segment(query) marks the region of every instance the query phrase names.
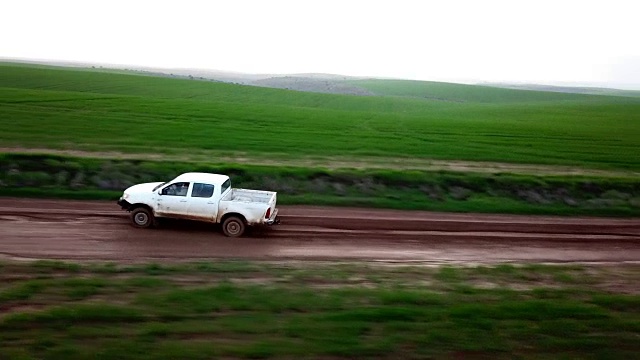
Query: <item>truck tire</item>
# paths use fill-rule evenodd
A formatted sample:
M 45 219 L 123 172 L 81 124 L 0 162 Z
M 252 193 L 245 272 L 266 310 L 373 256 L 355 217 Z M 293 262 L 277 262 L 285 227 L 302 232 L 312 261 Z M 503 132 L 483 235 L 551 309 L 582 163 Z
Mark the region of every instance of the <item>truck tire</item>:
M 148 228 L 152 226 L 155 222 L 154 215 L 146 208 L 142 207 L 138 207 L 133 210 L 130 215 L 131 220 L 134 227 L 141 228 Z
M 245 231 L 246 227 L 244 220 L 236 216 L 230 216 L 223 221 L 222 228 L 223 232 L 225 236 L 232 237 L 239 237 L 243 235 Z

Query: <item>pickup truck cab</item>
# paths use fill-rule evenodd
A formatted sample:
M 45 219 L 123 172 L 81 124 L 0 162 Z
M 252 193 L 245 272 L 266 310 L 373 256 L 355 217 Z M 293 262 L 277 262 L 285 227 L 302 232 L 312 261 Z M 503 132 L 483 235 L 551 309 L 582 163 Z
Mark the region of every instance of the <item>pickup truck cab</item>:
M 191 172 L 182 174 L 170 181 L 138 184 L 127 188 L 117 202 L 121 208 L 130 212 L 130 216 L 133 226 L 141 228 L 146 228 L 156 225 L 156 218 L 178 218 L 222 224 L 222 230 L 226 236 L 238 237 L 243 235 L 247 227 L 257 225 L 270 225 L 278 223 L 278 210 L 276 206 L 277 192 L 231 188 L 230 178 L 226 175 L 206 173 Z

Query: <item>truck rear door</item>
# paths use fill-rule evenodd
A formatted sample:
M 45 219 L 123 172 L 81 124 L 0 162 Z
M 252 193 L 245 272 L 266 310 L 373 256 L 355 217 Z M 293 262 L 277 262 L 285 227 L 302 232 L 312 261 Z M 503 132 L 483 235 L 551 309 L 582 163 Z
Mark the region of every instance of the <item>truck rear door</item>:
M 219 201 L 219 196 L 215 196 L 216 192 L 215 186 L 211 184 L 194 182 L 190 195 L 188 209 L 189 218 L 212 222 L 215 222 L 217 217 Z

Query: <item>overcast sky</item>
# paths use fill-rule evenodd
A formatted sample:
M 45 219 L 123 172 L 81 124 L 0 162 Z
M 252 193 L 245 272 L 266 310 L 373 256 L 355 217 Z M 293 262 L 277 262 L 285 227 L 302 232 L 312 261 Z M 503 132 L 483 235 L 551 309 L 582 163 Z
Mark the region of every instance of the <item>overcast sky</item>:
M 484 81 L 532 82 L 550 84 L 569 83 L 640 89 L 640 0 L 575 1 L 563 0 L 460 1 L 450 0 L 431 1 L 279 0 L 174 1 L 112 0 L 3 0 L 0 4 L 0 58 L 44 59 L 171 68 L 196 68 L 255 73 L 327 73 L 348 75 L 394 77 L 424 80 L 469 82 Z

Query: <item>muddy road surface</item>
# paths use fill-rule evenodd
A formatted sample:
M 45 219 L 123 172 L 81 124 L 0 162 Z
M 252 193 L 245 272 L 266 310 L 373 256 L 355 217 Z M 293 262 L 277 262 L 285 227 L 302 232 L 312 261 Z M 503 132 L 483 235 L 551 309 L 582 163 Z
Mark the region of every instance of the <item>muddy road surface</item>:
M 640 263 L 640 219 L 462 214 L 297 206 L 280 206 L 282 224 L 265 230 L 255 231 L 246 238 L 233 239 L 224 237 L 217 226 L 184 221 L 165 221 L 156 229 L 137 229 L 130 226 L 128 214 L 112 202 L 0 198 L 0 257 L 15 259 L 41 259 L 127 261 L 176 261 L 224 258 L 274 260 L 352 260 L 427 263 L 477 264 L 511 262 L 518 263 L 538 262 L 551 263 Z

